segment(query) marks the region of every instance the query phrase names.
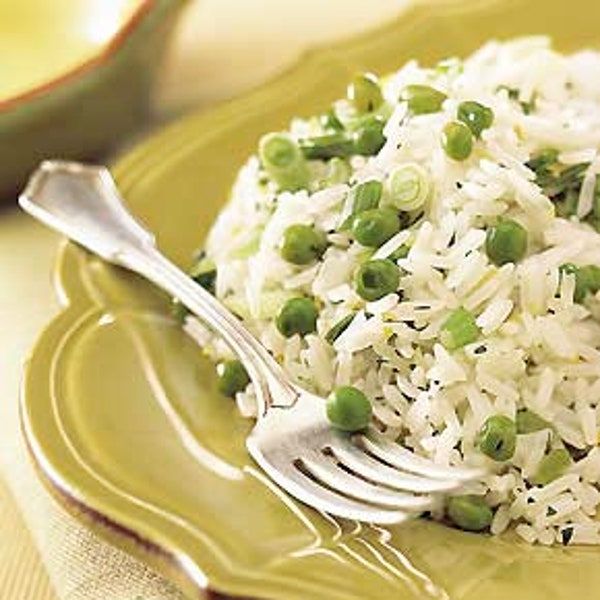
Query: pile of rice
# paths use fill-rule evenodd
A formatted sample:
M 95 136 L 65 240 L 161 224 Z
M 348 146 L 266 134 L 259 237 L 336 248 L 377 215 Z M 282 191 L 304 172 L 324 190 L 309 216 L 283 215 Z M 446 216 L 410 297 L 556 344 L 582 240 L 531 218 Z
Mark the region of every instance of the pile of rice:
M 545 37 L 488 43 L 464 61 L 445 61 L 444 67 L 424 68 L 413 61 L 382 81 L 384 98 L 394 108 L 385 128 L 386 144 L 375 157 L 352 157 L 350 182 L 313 191 L 281 192 L 265 180 L 257 156 L 251 157 L 238 175 L 231 198 L 211 230 L 205 250 L 217 267 L 216 296 L 237 313 L 298 383 L 324 396 L 340 385 L 356 385 L 371 399 L 376 423 L 392 438 L 443 465 L 484 465 L 490 474 L 468 490 L 484 497 L 495 512 L 490 531 L 497 535 L 513 525 L 517 534 L 530 543 L 600 544 L 600 523 L 594 519 L 600 500 L 599 403 L 600 391 L 600 293 L 580 304 L 573 301 L 575 277 L 558 273 L 560 264 L 600 265 L 600 236 L 585 220 L 592 210 L 600 145 L 600 53 L 585 50 L 567 57 L 554 51 Z M 430 174 L 433 192 L 420 219 L 376 250 L 373 258 L 385 258 L 403 243 L 411 246 L 407 257 L 397 261 L 402 273 L 399 291 L 367 304 L 354 290 L 353 275 L 366 249 L 336 229 L 347 214 L 350 186 L 371 179 L 383 180 L 395 166 L 416 161 Z M 561 164 L 587 163 L 575 215 L 567 219 L 556 217 L 554 204 L 535 182 L 535 173 L 525 165 L 535 153 L 548 147 L 558 149 Z M 526 407 L 553 424 L 553 428 L 519 435 L 514 456 L 506 463 L 493 462 L 475 447 L 476 434 L 488 416 L 501 413 L 514 419 L 517 410 Z M 484 131 L 468 161 L 449 160 L 440 143 L 441 131 L 463 100 L 475 100 L 493 109 L 495 117 L 492 127 Z M 530 242 L 526 259 L 497 268 L 487 258 L 484 247 L 487 228 L 502 216 L 508 216 L 526 227 Z M 328 233 L 329 246 L 320 260 L 305 267 L 292 265 L 279 255 L 283 230 L 295 223 L 311 224 Z M 319 307 L 318 333 L 285 339 L 277 330 L 273 320 L 286 298 L 303 295 L 313 297 Z M 475 313 L 482 335 L 478 341 L 452 352 L 440 343 L 440 327 L 455 308 L 462 306 Z M 429 84 L 448 95 L 441 112 L 411 117 L 398 97 L 407 84 Z M 575 460 L 565 474 L 544 487 L 529 483 L 546 451 L 566 446 Z M 186 328 L 218 361 L 232 356 L 229 348 L 194 319 L 187 318 Z M 326 331 L 353 310 L 357 316 L 332 346 L 325 339 Z M 255 414 L 252 385 L 235 397 L 242 414 Z M 290 134 L 298 139 L 311 133 L 315 120 L 297 120 L 291 124 Z

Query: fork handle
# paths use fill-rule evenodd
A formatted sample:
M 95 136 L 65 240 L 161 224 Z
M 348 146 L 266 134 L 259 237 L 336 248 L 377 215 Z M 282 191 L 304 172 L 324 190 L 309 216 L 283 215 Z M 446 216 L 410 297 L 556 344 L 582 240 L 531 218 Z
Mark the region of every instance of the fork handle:
M 130 253 L 121 255 L 119 264 L 143 276 L 178 299 L 195 315 L 221 336 L 238 356 L 246 368 L 256 390 L 259 416 L 263 416 L 271 404 L 291 404 L 296 397 L 297 393 L 280 366 L 263 346 L 240 322 L 235 316 L 208 292 L 182 271 L 154 246 L 146 246 Z M 275 403 L 273 397 L 278 398 Z
M 279 365 L 268 352 L 226 307 L 178 268 L 157 249 L 154 238 L 126 209 L 107 168 L 60 161 L 45 161 L 33 175 L 19 200 L 21 207 L 37 219 L 108 261 L 136 272 L 177 298 L 191 311 L 222 337 L 239 357 L 246 368 L 256 390 L 259 417 L 264 415 L 275 397 L 278 404 L 290 405 L 295 400 L 297 393 Z

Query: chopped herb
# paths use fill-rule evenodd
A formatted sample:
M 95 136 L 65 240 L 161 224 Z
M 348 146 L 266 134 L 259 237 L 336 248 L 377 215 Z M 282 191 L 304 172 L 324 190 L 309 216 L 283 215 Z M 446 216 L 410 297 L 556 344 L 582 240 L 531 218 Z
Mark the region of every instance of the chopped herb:
M 213 260 L 205 257 L 203 257 L 193 266 L 189 273 L 192 278 L 207 291 L 214 295 L 215 293 L 215 287 L 217 275 L 217 270 Z
M 550 174 L 550 169 L 556 165 L 558 161 L 558 157 L 559 153 L 558 150 L 551 148 L 547 148 L 534 155 L 526 164 L 526 166 L 535 172 L 538 180 L 542 177 Z
M 506 85 L 501 85 L 496 88 L 496 91 L 506 90 L 509 99 L 519 103 L 524 114 L 528 115 L 535 110 L 537 97 L 535 91 L 532 95 L 529 100 L 525 101 L 520 99 L 520 90 Z
M 386 258 L 389 260 L 391 260 L 394 262 L 398 261 L 398 260 L 406 258 L 410 250 L 409 246 L 405 244 L 402 244 Z
M 528 115 L 535 111 L 536 107 L 537 94 L 533 93 L 529 101 L 520 101 L 520 105 L 524 114 Z
M 553 507 L 552 506 L 548 506 L 546 512 L 546 516 L 548 516 L 549 517 L 554 515 L 557 514 L 557 510 Z
M 558 161 L 558 153 L 556 149 L 549 148 L 541 151 L 534 155 L 525 165 L 536 173 L 536 182 L 555 205 L 557 215 L 564 218 L 572 217 L 576 212 L 581 187 L 584 175 L 589 166 L 588 162 L 579 163 L 565 166 Z M 593 210 L 587 220 L 590 224 L 596 228 L 600 227 L 600 181 L 596 187 Z
M 325 337 L 326 341 L 330 344 L 333 344 L 338 337 L 346 330 L 354 318 L 355 313 L 350 313 L 343 318 L 334 325 L 331 328 L 326 334 Z
M 564 546 L 567 546 L 571 540 L 573 535 L 573 527 L 566 527 L 561 530 L 561 534 L 562 542 Z

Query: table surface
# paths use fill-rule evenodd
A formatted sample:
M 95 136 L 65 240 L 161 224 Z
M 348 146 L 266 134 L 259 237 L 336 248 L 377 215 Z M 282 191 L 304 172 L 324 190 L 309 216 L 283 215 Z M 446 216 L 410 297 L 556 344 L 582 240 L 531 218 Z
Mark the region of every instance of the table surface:
M 295 60 L 307 48 L 375 26 L 399 12 L 408 0 L 295 0 L 283 3 L 276 0 L 192 0 L 182 20 L 164 69 L 155 99 L 155 114 L 159 120 L 195 105 L 209 105 L 238 93 L 270 77 Z M 59 309 L 51 287 L 51 270 L 59 239 L 56 235 L 40 226 L 10 206 L 0 212 L 0 334 L 2 341 L 2 376 L 0 380 L 0 420 L 9 419 L 17 429 L 17 401 L 22 365 L 39 332 Z M 56 595 L 8 485 L 0 479 L 0 598 L 19 600 L 54 600 Z M 0 469 L 8 468 L 16 450 L 16 434 L 0 441 Z

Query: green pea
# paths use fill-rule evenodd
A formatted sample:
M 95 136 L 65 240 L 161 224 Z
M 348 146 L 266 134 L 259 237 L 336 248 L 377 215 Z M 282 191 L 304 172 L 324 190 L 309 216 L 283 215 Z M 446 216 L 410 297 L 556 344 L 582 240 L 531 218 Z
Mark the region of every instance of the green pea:
M 330 344 L 333 344 L 338 337 L 346 330 L 354 318 L 355 313 L 350 313 L 344 317 L 329 329 L 325 336 L 326 341 Z
M 559 271 L 562 273 L 574 274 L 575 278 L 575 283 L 574 300 L 580 304 L 584 301 L 588 294 L 596 294 L 600 289 L 600 268 L 594 265 L 590 265 L 579 267 L 571 263 L 567 263 L 560 266 Z
M 416 115 L 435 113 L 440 111 L 443 103 L 447 97 L 445 94 L 434 88 L 426 85 L 414 84 L 405 87 L 400 96 L 400 100 L 406 102 L 410 112 Z
M 244 390 L 250 382 L 250 379 L 245 368 L 239 360 L 228 360 L 221 364 L 219 368 L 218 389 L 224 395 L 230 397 L 234 397 L 236 393 Z
M 464 101 L 459 104 L 457 112 L 457 118 L 468 126 L 474 136 L 478 139 L 483 131 L 492 125 L 494 118 L 494 113 L 490 108 L 475 101 Z
M 572 463 L 571 457 L 568 451 L 563 448 L 552 450 L 545 456 L 541 460 L 536 473 L 530 480 L 534 485 L 546 485 L 564 474 Z
M 394 235 L 400 231 L 401 225 L 400 219 L 396 211 L 388 208 L 374 209 L 361 212 L 354 219 L 352 226 L 352 232 L 356 240 L 363 246 L 377 248 L 384 243 Z
M 459 121 L 453 121 L 446 124 L 443 130 L 442 139 L 442 145 L 447 156 L 452 159 L 458 161 L 466 160 L 471 154 L 473 146 L 473 136 L 468 126 Z
M 269 177 L 283 190 L 296 191 L 307 187 L 310 179 L 310 173 L 304 157 L 298 145 L 289 135 L 281 133 L 269 133 L 262 137 L 259 143 L 259 156 L 263 166 Z
M 448 516 L 453 523 L 463 530 L 477 532 L 487 529 L 491 524 L 493 517 L 493 513 L 490 507 L 486 503 L 483 497 L 474 495 L 464 495 L 460 496 L 453 496 L 448 500 L 447 511 Z
M 327 403 L 326 410 L 327 416 L 331 424 L 336 428 L 349 432 L 354 432 L 363 430 L 369 425 L 372 414 L 372 408 L 370 402 L 363 392 L 352 386 L 343 386 L 337 388 L 330 396 Z
M 362 264 L 357 271 L 355 278 L 355 285 L 356 291 L 364 300 L 371 301 L 377 300 L 397 290 L 400 280 L 400 273 L 398 267 L 392 261 L 385 259 L 377 259 L 373 260 L 369 260 Z
M 303 265 L 308 264 L 321 257 L 327 246 L 327 242 L 325 234 L 311 226 L 302 224 L 295 224 L 286 228 L 283 236 L 283 240 L 280 251 L 282 257 L 289 262 L 298 265 Z
M 347 94 L 348 99 L 357 111 L 362 113 L 371 112 L 378 108 L 383 103 L 383 96 L 376 76 L 370 73 L 356 75 L 348 87 Z
M 480 451 L 484 454 L 496 461 L 505 461 L 509 459 L 513 456 L 515 450 L 517 437 L 517 430 L 515 422 L 507 416 L 501 415 L 492 415 L 486 420 L 479 432 L 477 438 L 477 444 Z
M 352 156 L 355 152 L 355 144 L 354 140 L 350 134 L 343 132 L 333 132 L 300 140 L 299 145 L 301 151 L 304 157 L 308 159 L 317 159 L 326 160 L 335 157 L 341 158 Z
M 385 123 L 382 118 L 374 117 L 363 122 L 361 126 L 354 134 L 354 150 L 356 154 L 367 156 L 371 156 L 378 153 L 385 143 L 385 137 L 383 133 Z
M 460 307 L 452 312 L 443 324 L 441 330 L 441 341 L 446 348 L 453 350 L 464 346 L 477 340 L 481 332 L 472 313 L 463 307 Z
M 278 330 L 284 337 L 289 338 L 296 334 L 303 336 L 316 331 L 316 322 L 318 314 L 314 301 L 308 298 L 302 297 L 297 297 L 288 300 L 280 310 L 276 318 L 276 326 Z
M 527 230 L 521 225 L 515 221 L 510 219 L 500 221 L 496 226 L 488 228 L 486 236 L 485 248 L 487 256 L 495 265 L 500 266 L 509 263 L 515 263 L 521 260 L 525 255 L 527 250 L 528 238 Z
M 552 429 L 552 425 L 547 421 L 531 410 L 524 408 L 526 409 L 518 409 L 515 420 L 518 434 L 527 434 L 546 429 Z

